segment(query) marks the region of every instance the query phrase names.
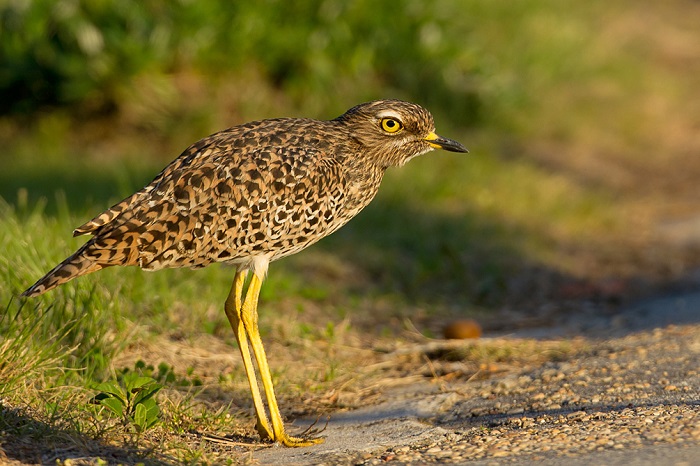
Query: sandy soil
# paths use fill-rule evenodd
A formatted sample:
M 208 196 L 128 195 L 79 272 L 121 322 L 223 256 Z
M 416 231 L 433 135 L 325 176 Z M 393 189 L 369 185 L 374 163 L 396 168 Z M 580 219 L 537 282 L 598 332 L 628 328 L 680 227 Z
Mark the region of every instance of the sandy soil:
M 265 464 L 414 464 L 437 463 L 470 464 L 630 464 L 645 465 L 666 464 L 689 465 L 700 463 L 700 294 L 680 294 L 638 303 L 613 316 L 582 314 L 570 317 L 556 327 L 528 329 L 506 337 L 515 340 L 534 338 L 543 343 L 564 338 L 576 338 L 578 348 L 560 360 L 509 371 L 485 380 L 448 380 L 444 377 L 400 387 L 383 394 L 384 403 L 332 416 L 324 433 L 325 444 L 305 449 L 263 448 L 253 453 L 253 460 Z M 313 419 L 298 419 L 296 425 L 307 425 Z

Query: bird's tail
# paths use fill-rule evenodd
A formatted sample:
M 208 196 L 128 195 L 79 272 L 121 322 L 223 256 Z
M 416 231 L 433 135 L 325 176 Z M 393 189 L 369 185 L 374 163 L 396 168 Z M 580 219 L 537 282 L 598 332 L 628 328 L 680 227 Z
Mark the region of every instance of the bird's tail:
M 32 297 L 40 295 L 52 289 L 77 277 L 100 270 L 108 265 L 98 263 L 92 258 L 84 254 L 90 242 L 88 242 L 76 252 L 59 264 L 33 285 L 22 293 L 21 296 L 28 297 Z

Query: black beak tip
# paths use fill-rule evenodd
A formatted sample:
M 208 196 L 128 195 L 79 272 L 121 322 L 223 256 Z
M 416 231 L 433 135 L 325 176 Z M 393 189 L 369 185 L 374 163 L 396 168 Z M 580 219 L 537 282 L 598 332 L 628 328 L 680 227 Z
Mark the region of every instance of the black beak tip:
M 454 140 L 446 138 L 440 137 L 432 142 L 438 145 L 444 150 L 452 152 L 467 153 L 470 151 L 460 143 Z
M 458 143 L 456 144 L 459 144 L 459 147 L 451 150 L 454 152 L 465 153 L 469 153 L 469 150 L 465 147 L 462 145 Z

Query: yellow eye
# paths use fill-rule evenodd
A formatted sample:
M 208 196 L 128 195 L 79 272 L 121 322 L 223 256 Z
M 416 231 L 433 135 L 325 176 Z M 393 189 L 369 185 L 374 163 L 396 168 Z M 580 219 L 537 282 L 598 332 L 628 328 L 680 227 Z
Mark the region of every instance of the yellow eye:
M 382 129 L 388 133 L 395 133 L 401 130 L 403 126 L 400 121 L 393 118 L 383 118 L 380 123 Z

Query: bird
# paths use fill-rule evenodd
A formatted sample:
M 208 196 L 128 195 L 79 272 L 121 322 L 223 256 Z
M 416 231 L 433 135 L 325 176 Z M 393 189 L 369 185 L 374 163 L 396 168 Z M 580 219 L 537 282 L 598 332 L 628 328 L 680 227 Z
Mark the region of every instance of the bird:
M 399 100 L 376 100 L 354 106 L 335 119 L 278 118 L 254 121 L 217 132 L 193 144 L 167 166 L 146 186 L 74 230 L 73 235 L 93 235 L 80 248 L 22 293 L 23 298 L 38 296 L 77 277 L 111 266 L 136 266 L 148 271 L 178 267 L 201 268 L 214 263 L 225 263 L 235 267 L 233 282 L 224 304 L 224 310 L 236 338 L 251 392 L 256 415 L 256 428 L 262 440 L 275 442 L 290 447 L 302 447 L 321 443 L 325 439 L 310 435 L 294 437 L 287 434 L 274 391 L 270 370 L 258 327 L 258 300 L 261 287 L 271 262 L 301 251 L 340 228 L 367 206 L 375 196 L 388 167 L 402 166 L 410 160 L 435 149 L 464 153 L 469 151 L 459 142 L 437 135 L 432 114 L 420 105 Z M 252 357 L 256 363 L 264 391 L 260 392 Z M 268 417 L 262 397 L 263 393 L 267 402 Z

